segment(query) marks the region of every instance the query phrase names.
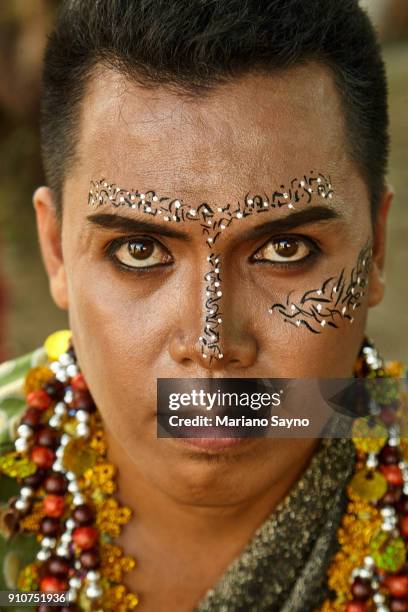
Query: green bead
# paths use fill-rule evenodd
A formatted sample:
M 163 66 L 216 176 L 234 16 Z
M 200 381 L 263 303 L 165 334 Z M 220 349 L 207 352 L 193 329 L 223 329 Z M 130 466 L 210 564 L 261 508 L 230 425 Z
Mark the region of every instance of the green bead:
M 392 572 L 397 572 L 405 564 L 406 558 L 406 553 L 404 541 L 400 536 L 396 537 L 387 532 L 381 530 L 372 538 L 370 545 L 370 552 L 377 567 L 385 571 Z

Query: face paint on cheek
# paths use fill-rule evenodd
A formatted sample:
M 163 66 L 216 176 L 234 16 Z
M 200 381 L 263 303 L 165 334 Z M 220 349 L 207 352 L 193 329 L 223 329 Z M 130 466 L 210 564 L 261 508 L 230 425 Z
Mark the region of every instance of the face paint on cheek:
M 314 333 L 321 333 L 322 328 L 329 327 L 338 328 L 343 321 L 354 322 L 354 311 L 361 306 L 367 286 L 372 259 L 372 245 L 368 240 L 365 245 L 360 251 L 355 265 L 348 274 L 344 267 L 337 276 L 326 279 L 319 288 L 306 291 L 299 300 L 295 301 L 291 299 L 293 291 L 288 294 L 285 303 L 275 303 L 269 309 L 270 314 L 276 312 L 280 314 L 285 322 L 299 327 L 304 327 Z
M 259 213 L 267 213 L 272 209 L 285 206 L 294 210 L 297 204 L 307 205 L 312 203 L 314 196 L 326 199 L 332 199 L 333 191 L 330 178 L 311 170 L 309 175 L 292 179 L 287 186 L 283 185 L 269 195 L 246 195 L 244 199 L 233 206 L 229 204 L 219 207 L 212 207 L 206 203 L 201 203 L 197 208 L 184 204 L 181 199 L 158 196 L 155 191 L 142 192 L 122 189 L 104 179 L 91 181 L 87 204 L 95 208 L 108 204 L 116 208 L 124 206 L 154 217 L 159 216 L 163 221 L 176 223 L 193 221 L 200 224 L 207 246 L 211 251 L 226 229 L 234 222 Z M 221 329 L 222 319 L 220 311 L 220 300 L 222 295 L 220 270 L 221 264 L 221 255 L 212 252 L 207 258 L 209 269 L 204 275 L 205 289 L 205 320 L 204 329 L 199 337 L 203 356 L 210 364 L 213 359 L 222 359 L 224 355 L 221 345 Z

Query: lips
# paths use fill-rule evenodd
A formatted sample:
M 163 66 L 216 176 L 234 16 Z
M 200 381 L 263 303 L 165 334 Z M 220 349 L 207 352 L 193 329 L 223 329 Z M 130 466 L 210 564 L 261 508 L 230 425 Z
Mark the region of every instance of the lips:
M 239 447 L 249 443 L 256 438 L 189 438 L 185 438 L 172 438 L 175 440 L 183 444 L 206 450 L 212 450 L 220 452 L 232 448 Z

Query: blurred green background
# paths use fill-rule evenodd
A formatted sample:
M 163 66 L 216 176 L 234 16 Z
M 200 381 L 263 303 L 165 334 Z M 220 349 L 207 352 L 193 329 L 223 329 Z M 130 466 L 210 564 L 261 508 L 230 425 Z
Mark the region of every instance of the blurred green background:
M 46 37 L 59 4 L 58 0 L 3 0 L 0 4 L 0 120 L 1 146 L 0 157 L 0 277 L 5 288 L 6 314 L 0 322 L 0 359 L 19 355 L 40 345 L 48 333 L 67 325 L 66 315 L 52 303 L 38 247 L 32 203 L 32 192 L 43 180 L 40 158 L 38 132 L 38 115 L 41 63 Z M 388 230 L 386 268 L 387 292 L 383 303 L 370 311 L 368 332 L 386 358 L 397 358 L 408 362 L 408 213 L 408 183 L 407 179 L 408 159 L 408 0 L 366 0 L 364 3 L 372 14 L 382 40 L 389 79 L 392 149 L 389 178 L 396 192 Z

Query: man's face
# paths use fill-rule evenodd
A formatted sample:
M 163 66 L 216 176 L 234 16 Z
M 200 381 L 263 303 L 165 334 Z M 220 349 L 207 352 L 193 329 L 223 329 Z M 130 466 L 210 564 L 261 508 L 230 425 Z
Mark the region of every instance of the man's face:
M 77 160 L 64 185 L 61 263 L 53 295 L 59 305 L 67 308 L 79 362 L 108 429 L 118 439 L 141 472 L 164 489 L 171 487 L 182 496 L 187 483 L 200 495 L 216 482 L 225 499 L 250 495 L 269 485 L 277 463 L 287 467 L 307 441 L 255 440 L 228 455 L 235 458 L 234 470 L 226 472 L 227 463 L 197 461 L 199 454 L 175 439 L 156 439 L 156 379 L 199 377 L 350 377 L 364 331 L 371 290 L 365 291 L 351 318 L 335 317 L 336 327 L 322 326 L 316 334 L 307 326 L 290 324 L 281 308 L 270 306 L 299 304 L 306 293 L 320 290 L 328 280 L 344 276 L 346 289 L 363 248 L 373 243 L 367 187 L 349 157 L 343 114 L 330 72 L 319 65 L 312 64 L 270 76 L 248 75 L 212 91 L 208 96 L 189 98 L 163 87 L 145 89 L 112 72 L 101 70 L 89 82 L 82 108 Z M 115 207 L 107 201 L 96 207 L 88 204 L 89 190 L 102 178 L 131 194 L 151 192 L 179 200 L 193 210 L 206 202 L 214 212 L 228 205 L 236 209 L 249 193 L 270 195 L 293 182 L 293 178 L 329 176 L 333 196 L 296 202 L 294 206 L 270 206 L 266 212 L 233 219 L 214 246 L 209 244 L 201 223 L 186 220 L 179 222 L 126 205 Z M 219 343 L 221 358 L 204 357 L 202 340 L 208 314 L 206 278 L 211 253 L 219 256 L 221 281 Z M 320 216 L 284 231 L 269 224 L 317 207 L 325 207 Z M 127 220 L 154 224 L 155 231 L 126 227 Z

